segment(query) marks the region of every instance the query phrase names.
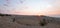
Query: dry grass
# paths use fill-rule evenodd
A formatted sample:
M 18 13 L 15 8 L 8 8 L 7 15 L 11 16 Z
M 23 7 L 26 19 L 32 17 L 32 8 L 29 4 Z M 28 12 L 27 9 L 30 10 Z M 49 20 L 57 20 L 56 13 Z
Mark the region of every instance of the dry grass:
M 14 23 L 13 20 L 14 17 L 13 16 L 11 17 L 12 16 L 7 16 L 1 17 L 0 15 L 0 28 L 60 28 L 60 26 L 57 22 L 56 24 L 56 21 L 52 19 L 52 21 L 50 21 L 50 19 L 46 20 L 47 21 L 49 20 L 49 23 L 48 24 L 43 26 L 39 26 L 39 23 L 41 23 L 38 19 L 33 19 L 35 20 L 29 19 L 24 19 L 26 18 L 22 19 L 17 19 L 15 16 L 16 19 Z M 44 23 L 45 25 L 46 22 L 43 22 L 42 25 Z M 54 22 L 55 21 L 55 23 L 51 23 Z M 43 20 L 42 18 L 41 20 Z M 35 18 L 35 17 L 34 16 L 34 18 Z M 46 19 L 46 18 L 45 17 L 45 19 Z

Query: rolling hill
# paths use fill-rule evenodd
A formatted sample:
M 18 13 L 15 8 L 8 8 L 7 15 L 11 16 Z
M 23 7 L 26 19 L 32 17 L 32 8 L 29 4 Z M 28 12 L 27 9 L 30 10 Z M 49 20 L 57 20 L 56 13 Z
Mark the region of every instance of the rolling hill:
M 29 15 L 31 16 L 27 15 L 10 15 L 4 14 L 0 14 L 0 28 L 60 28 L 60 18 L 57 18 L 48 16 L 44 16 L 44 15 L 39 16 Z

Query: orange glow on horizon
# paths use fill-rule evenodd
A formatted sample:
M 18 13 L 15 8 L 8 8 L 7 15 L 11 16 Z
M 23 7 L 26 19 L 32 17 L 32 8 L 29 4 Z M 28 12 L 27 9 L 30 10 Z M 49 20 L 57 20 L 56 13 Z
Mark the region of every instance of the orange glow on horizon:
M 39 15 L 37 16 L 44 15 L 59 15 L 60 13 L 60 11 L 56 11 L 44 12 L 32 12 L 28 11 L 25 11 L 21 12 L 14 12 L 15 14 L 22 15 Z

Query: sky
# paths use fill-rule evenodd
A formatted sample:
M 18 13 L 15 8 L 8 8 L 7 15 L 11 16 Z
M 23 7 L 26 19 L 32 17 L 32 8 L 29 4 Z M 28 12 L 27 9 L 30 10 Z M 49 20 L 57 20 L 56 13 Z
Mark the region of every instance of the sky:
M 60 15 L 60 0 L 0 0 L 0 13 L 8 14 L 12 14 L 25 15 Z

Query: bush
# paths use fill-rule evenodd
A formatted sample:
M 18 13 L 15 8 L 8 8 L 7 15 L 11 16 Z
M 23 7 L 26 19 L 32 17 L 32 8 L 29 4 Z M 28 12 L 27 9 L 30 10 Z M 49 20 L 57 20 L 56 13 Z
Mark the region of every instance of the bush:
M 47 23 L 45 19 L 42 19 L 44 20 L 39 22 L 39 23 L 41 26 L 45 26 Z
M 5 16 L 2 14 L 0 14 L 0 16 Z
M 12 15 L 4 14 L 0 14 L 0 16 L 10 16 Z

